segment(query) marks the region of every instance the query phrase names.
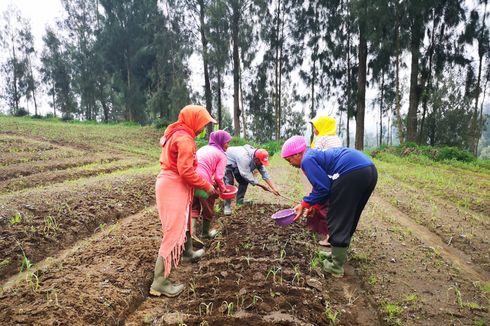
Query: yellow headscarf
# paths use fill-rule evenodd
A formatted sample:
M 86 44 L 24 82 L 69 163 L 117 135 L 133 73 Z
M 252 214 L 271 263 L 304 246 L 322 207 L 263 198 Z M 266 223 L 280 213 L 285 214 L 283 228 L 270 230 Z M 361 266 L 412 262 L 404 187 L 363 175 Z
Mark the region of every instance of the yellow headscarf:
M 318 131 L 318 134 L 313 141 L 310 148 L 314 148 L 315 144 L 315 141 L 317 137 L 328 136 L 332 136 L 336 135 L 336 120 L 333 118 L 326 115 L 322 115 L 324 116 L 318 116 L 311 120 L 311 122 L 316 130 Z

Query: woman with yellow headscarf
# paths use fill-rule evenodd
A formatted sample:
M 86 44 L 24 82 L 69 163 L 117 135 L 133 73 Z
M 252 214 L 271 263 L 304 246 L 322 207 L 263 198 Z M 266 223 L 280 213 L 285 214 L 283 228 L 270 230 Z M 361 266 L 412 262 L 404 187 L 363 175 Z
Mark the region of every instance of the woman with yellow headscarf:
M 328 115 L 323 115 L 315 117 L 311 122 L 313 127 L 313 132 L 315 136 L 310 148 L 324 149 L 338 147 L 342 147 L 342 143 L 340 139 L 336 134 L 336 120 Z
M 342 143 L 340 139 L 336 134 L 336 120 L 328 115 L 320 115 L 311 120 L 315 137 L 311 145 L 311 148 L 320 149 L 325 149 L 338 147 L 342 147 Z M 315 213 L 308 219 L 307 223 L 308 227 L 319 234 L 323 238 L 319 242 L 320 245 L 325 246 L 330 246 L 327 224 L 328 204 L 319 206 L 315 209 Z

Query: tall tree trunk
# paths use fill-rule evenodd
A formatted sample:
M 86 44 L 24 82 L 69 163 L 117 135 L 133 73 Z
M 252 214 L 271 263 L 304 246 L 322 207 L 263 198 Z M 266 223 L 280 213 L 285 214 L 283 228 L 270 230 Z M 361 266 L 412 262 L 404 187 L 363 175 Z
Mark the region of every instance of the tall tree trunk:
M 418 144 L 422 144 L 422 140 L 424 129 L 425 118 L 427 113 L 427 106 L 429 95 L 430 90 L 431 92 L 431 86 L 432 80 L 431 82 L 432 72 L 432 62 L 434 50 L 435 32 L 435 23 L 433 18 L 431 41 L 428 51 L 429 58 L 428 65 L 428 73 L 426 79 L 423 84 L 424 86 L 424 90 L 422 94 L 423 99 L 422 108 L 423 108 L 418 139 Z
M 277 4 L 276 13 L 276 21 L 274 33 L 274 46 L 275 50 L 274 59 L 274 90 L 273 103 L 275 118 L 275 127 L 274 129 L 276 141 L 279 137 L 279 118 L 280 120 L 279 113 L 279 90 L 280 86 L 279 85 L 280 65 L 279 60 L 280 62 L 279 51 L 280 53 L 279 44 L 279 39 L 280 17 L 280 10 L 281 2 L 282 1 L 278 0 Z
M 205 94 L 206 108 L 208 112 L 212 115 L 212 98 L 210 82 L 209 73 L 207 43 L 208 43 L 207 38 L 205 32 L 205 5 L 203 0 L 199 0 L 199 4 L 200 8 L 199 10 L 200 18 L 200 31 L 202 47 L 203 64 L 205 84 Z M 212 124 L 207 125 L 207 136 L 214 130 Z
M 217 106 L 218 116 L 218 123 L 219 129 L 222 129 L 223 128 L 222 119 L 222 107 L 221 88 L 221 73 L 220 69 L 218 69 L 217 74 Z
M 380 113 L 379 120 L 380 129 L 379 138 L 379 145 L 380 147 L 383 143 L 383 119 L 382 121 L 383 114 L 384 94 L 384 70 L 383 68 L 382 76 L 381 89 L 380 108 L 379 115 Z
M 410 86 L 409 105 L 407 117 L 407 141 L 412 142 L 416 142 L 417 130 L 417 120 L 418 98 L 418 92 L 419 94 L 418 85 L 419 62 L 420 39 L 420 22 L 418 18 L 415 18 L 415 20 L 412 24 L 411 29 L 411 43 L 410 47 L 411 51 L 411 63 Z
M 56 117 L 56 102 L 55 100 L 56 96 L 55 98 L 56 93 L 54 83 L 53 81 L 53 90 L 52 94 L 53 108 L 53 116 Z
M 346 146 L 350 148 L 350 127 L 351 105 L 351 87 L 352 83 L 351 78 L 350 54 L 350 32 L 348 32 L 347 45 L 347 84 L 348 82 L 347 91 L 347 107 L 346 128 L 346 135 L 347 133 Z
M 30 58 L 28 56 L 28 62 L 30 73 L 31 76 L 30 76 L 32 84 L 31 87 L 31 92 L 34 104 L 35 110 L 35 116 L 38 116 L 38 110 L 36 98 L 35 89 L 35 84 L 33 71 Z
M 239 104 L 239 71 L 240 67 L 239 52 L 239 34 L 240 12 L 240 7 L 237 0 L 232 0 L 232 20 L 231 24 L 232 34 L 232 40 L 233 46 L 232 50 L 233 66 L 233 75 L 234 97 L 234 111 L 233 109 L 234 117 L 234 132 L 235 136 L 240 136 L 240 113 L 241 115 Z
M 281 135 L 280 133 L 282 126 L 282 104 L 281 106 L 282 98 L 282 75 L 283 59 L 282 61 L 283 56 L 284 24 L 284 13 L 283 11 L 280 27 L 281 25 L 281 33 L 279 47 L 280 45 L 279 58 L 279 73 L 278 94 L 278 101 L 277 105 L 278 109 L 278 134 L 275 140 L 279 140 Z
M 240 77 L 239 75 L 240 81 L 240 99 L 241 113 L 243 129 L 243 137 L 245 138 L 247 137 L 246 122 L 246 115 L 243 98 L 242 79 L 242 73 L 241 64 L 240 66 Z
M 430 115 L 428 116 L 430 117 L 428 125 L 429 129 L 428 131 L 429 143 L 430 146 L 434 146 L 436 142 L 436 126 L 437 110 L 436 106 L 432 105 L 432 111 Z M 433 88 L 438 89 L 438 86 L 437 79 L 438 78 L 434 79 L 435 87 Z
M 397 124 L 398 136 L 400 144 L 404 144 L 404 133 L 402 124 L 401 109 L 400 83 L 399 73 L 400 69 L 400 53 L 401 49 L 400 42 L 400 31 L 398 25 L 395 30 L 396 30 L 396 68 L 396 78 L 395 76 L 396 82 L 396 100 L 395 109 L 397 117 Z
M 18 94 L 17 83 L 18 76 L 17 75 L 17 63 L 15 47 L 14 42 L 14 37 L 12 36 L 12 44 L 13 64 L 13 76 L 14 96 L 14 100 L 15 112 L 19 112 L 19 102 L 20 98 Z
M 479 101 L 480 89 L 481 78 L 483 58 L 483 54 L 480 54 L 479 59 L 479 63 L 477 81 L 475 92 L 475 100 L 474 111 L 472 119 L 471 127 L 473 135 L 473 137 L 471 145 L 471 150 L 474 155 L 477 155 L 479 138 L 480 133 L 478 131 L 478 105 Z
M 487 76 L 483 93 L 483 97 L 480 112 L 480 123 L 477 122 L 478 116 L 478 105 L 480 92 L 481 76 L 482 70 L 483 58 L 485 54 L 483 50 L 484 48 L 479 40 L 479 70 L 477 84 L 475 106 L 475 115 L 476 117 L 475 122 L 475 126 L 474 130 L 476 134 L 474 138 L 474 149 L 473 153 L 475 156 L 478 154 L 478 150 L 479 140 L 481 136 L 483 129 L 483 106 L 484 100 L 487 84 L 489 77 Z M 482 23 L 480 31 L 480 39 L 483 39 L 483 36 L 485 29 L 487 10 L 487 2 L 485 2 L 484 13 L 482 20 Z
M 358 83 L 357 106 L 356 123 L 356 127 L 355 148 L 359 150 L 364 150 L 364 130 L 365 108 L 365 98 L 366 80 L 367 46 L 367 40 L 366 40 L 364 28 L 360 28 L 359 33 L 359 52 L 358 56 L 359 60 Z

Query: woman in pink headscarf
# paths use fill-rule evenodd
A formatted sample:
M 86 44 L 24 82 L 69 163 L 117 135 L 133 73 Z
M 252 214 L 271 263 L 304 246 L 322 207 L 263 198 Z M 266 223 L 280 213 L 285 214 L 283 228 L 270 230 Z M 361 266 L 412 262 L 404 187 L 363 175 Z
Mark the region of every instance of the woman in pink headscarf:
M 219 192 L 225 192 L 225 185 L 223 179 L 227 162 L 227 158 L 225 153 L 232 138 L 228 132 L 221 130 L 210 133 L 208 145 L 204 146 L 197 151 L 198 166 L 196 170 L 199 175 L 205 180 L 214 185 Z M 193 202 L 192 211 L 193 223 L 202 214 L 203 220 L 202 234 L 204 238 L 215 238 L 217 231 L 210 229 L 211 222 L 215 218 L 214 207 L 216 196 L 197 196 L 202 192 L 196 191 Z

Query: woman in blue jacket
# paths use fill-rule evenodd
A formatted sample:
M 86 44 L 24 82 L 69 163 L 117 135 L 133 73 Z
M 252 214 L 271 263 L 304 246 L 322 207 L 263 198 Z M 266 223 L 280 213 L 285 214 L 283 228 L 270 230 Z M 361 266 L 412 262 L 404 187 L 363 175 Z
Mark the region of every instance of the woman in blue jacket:
M 295 207 L 296 214 L 295 221 L 301 217 L 306 210 L 308 216 L 317 205 L 321 205 L 330 199 L 327 223 L 330 234 L 330 242 L 332 246 L 332 251 L 323 262 L 323 271 L 341 278 L 344 274 L 344 264 L 348 247 L 352 236 L 356 229 L 361 214 L 376 185 L 377 179 L 377 171 L 372 161 L 362 152 L 349 148 L 335 148 L 324 150 L 307 149 L 306 140 L 301 136 L 293 136 L 285 142 L 282 148 L 281 156 L 295 167 L 301 168 L 313 186 L 312 192 L 303 198 L 301 203 Z

